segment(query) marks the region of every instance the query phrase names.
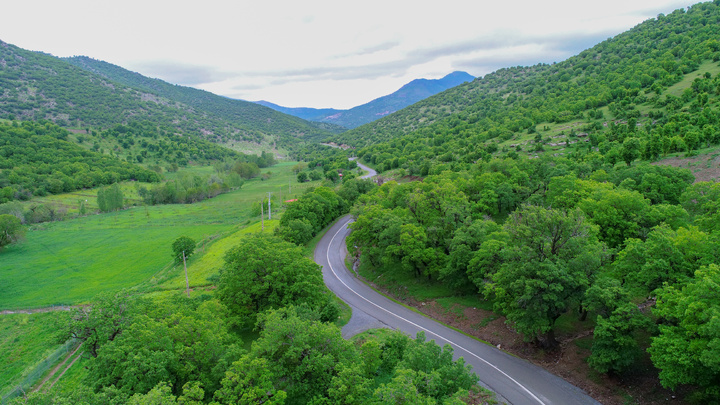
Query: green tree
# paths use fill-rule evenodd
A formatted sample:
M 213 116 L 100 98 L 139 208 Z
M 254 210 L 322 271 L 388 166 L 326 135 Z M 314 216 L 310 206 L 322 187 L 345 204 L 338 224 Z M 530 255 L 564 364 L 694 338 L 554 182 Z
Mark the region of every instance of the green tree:
M 269 311 L 258 316 L 258 326 L 260 330 L 260 336 L 253 344 L 249 352 L 233 365 L 233 373 L 237 373 L 240 378 L 235 382 L 224 381 L 223 385 L 228 395 L 222 400 L 233 403 L 244 396 L 270 397 L 269 393 L 287 392 L 286 404 L 305 404 L 326 397 L 334 377 L 340 376 L 340 372 L 358 360 L 356 349 L 350 342 L 343 339 L 337 326 L 308 319 L 298 314 L 298 310 L 292 307 Z
M 238 322 L 247 326 L 252 325 L 256 314 L 269 309 L 305 304 L 314 309 L 319 309 L 329 300 L 323 282 L 320 267 L 305 255 L 300 247 L 276 237 L 264 234 L 258 234 L 248 237 L 226 254 L 224 267 L 220 271 L 217 294 L 219 298 L 229 309 Z
M 71 337 L 83 342 L 84 350 L 94 357 L 98 357 L 98 351 L 102 346 L 118 337 L 130 324 L 134 313 L 134 307 L 126 292 L 121 291 L 114 294 L 108 293 L 98 294 L 92 301 L 89 306 L 72 309 L 70 321 L 58 325 L 60 341 L 64 341 Z
M 173 242 L 172 247 L 172 255 L 174 260 L 177 265 L 183 262 L 183 254 L 186 260 L 193 254 L 196 247 L 196 243 L 194 239 L 186 236 L 180 236 Z
M 715 403 L 720 400 L 720 392 L 718 382 L 720 378 L 720 315 L 720 267 L 715 263 L 697 270 L 694 279 L 684 286 L 666 286 L 659 294 L 654 314 L 665 321 L 659 325 L 660 333 L 652 341 L 649 351 L 653 363 L 660 371 L 659 377 L 663 386 L 674 390 L 681 385 L 690 385 L 696 387 L 692 395 L 698 402 Z
M 597 240 L 595 227 L 587 221 L 580 209 L 568 212 L 535 206 L 525 206 L 513 212 L 504 227 L 511 238 L 503 251 L 504 262 L 492 277 L 492 283 L 488 284 L 486 293 L 495 295 L 495 309 L 506 315 L 507 319 L 527 340 L 536 341 L 546 347 L 556 346 L 554 331 L 555 321 L 571 307 L 580 303 L 585 292 L 601 263 L 604 248 Z
M 89 363 L 86 381 L 97 390 L 111 385 L 129 395 L 147 393 L 162 382 L 168 383 L 174 395 L 180 395 L 185 384 L 197 381 L 207 392 L 208 397 L 219 388 L 226 369 L 241 356 L 240 342 L 234 334 L 229 333 L 226 320 L 227 310 L 215 299 L 198 304 L 194 302 L 184 304 L 178 300 L 146 303 L 141 314 L 136 315 L 129 326 L 113 340 L 102 346 L 98 351 L 98 356 Z
M 634 335 L 637 331 L 648 330 L 652 325 L 651 320 L 640 312 L 636 305 L 628 302 L 614 310 L 608 319 L 599 314 L 593 334 L 593 343 L 590 357 L 587 359 L 589 366 L 602 373 L 622 373 L 631 367 L 640 356 L 641 352 L 637 339 Z
M 0 214 L 0 249 L 9 244 L 14 243 L 22 239 L 24 232 L 21 221 L 16 216 L 8 214 Z

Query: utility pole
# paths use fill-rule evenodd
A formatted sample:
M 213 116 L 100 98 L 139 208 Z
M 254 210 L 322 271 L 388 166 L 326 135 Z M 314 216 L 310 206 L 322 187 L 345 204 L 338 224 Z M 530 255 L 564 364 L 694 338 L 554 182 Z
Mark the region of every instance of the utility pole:
M 186 288 L 187 296 L 189 299 L 189 282 L 187 270 L 186 261 L 185 251 L 183 249 L 183 260 L 185 272 L 186 284 Z
M 268 219 L 271 220 L 271 192 L 268 192 Z
M 264 215 L 263 208 L 263 204 L 262 200 L 260 204 L 261 208 L 261 230 L 264 231 Z

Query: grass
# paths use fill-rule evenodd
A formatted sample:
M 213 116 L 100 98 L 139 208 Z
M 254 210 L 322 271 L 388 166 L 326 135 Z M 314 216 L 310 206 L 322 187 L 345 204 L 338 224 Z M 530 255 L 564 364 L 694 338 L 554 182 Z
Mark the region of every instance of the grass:
M 684 90 L 690 87 L 695 79 L 702 76 L 707 72 L 708 72 L 715 76 L 720 72 L 720 66 L 717 62 L 707 61 L 700 65 L 698 69 L 685 75 L 681 81 L 667 88 L 662 94 L 670 94 L 677 97 L 681 97 Z
M 6 247 L 0 254 L 0 309 L 10 309 L 49 306 L 55 304 L 73 304 L 86 302 L 99 292 L 131 287 L 150 280 L 171 263 L 171 242 L 183 234 L 198 240 L 208 241 L 237 232 L 240 226 L 250 224 L 255 217 L 256 205 L 272 191 L 275 202 L 273 210 L 277 215 L 282 208 L 280 201 L 299 196 L 307 187 L 318 186 L 319 182 L 300 185 L 292 183 L 292 196 L 288 190 L 288 183 L 294 181 L 293 162 L 284 162 L 263 171 L 273 174 L 266 182 L 256 179 L 247 182 L 241 189 L 196 204 L 137 207 L 113 213 L 102 214 L 37 225 L 28 231 L 24 242 Z M 209 261 L 217 261 L 217 256 L 213 259 L 197 260 L 191 263 L 198 266 L 198 283 L 211 274 Z M 192 170 L 210 170 L 196 168 Z
M 263 232 L 261 223 L 257 222 L 233 232 L 224 237 L 210 241 L 205 245 L 199 243 L 198 250 L 188 263 L 188 279 L 191 287 L 210 285 L 212 276 L 217 274 L 222 266 L 225 253 L 244 239 L 247 234 Z M 159 288 L 169 290 L 184 289 L 186 285 L 183 265 L 168 267 L 166 274 L 160 274 L 153 277 L 149 283 L 153 284 L 159 284 Z M 271 233 L 279 224 L 278 220 L 265 221 L 265 233 Z
M 4 360 L 0 363 L 0 397 L 6 396 L 29 375 L 34 372 L 43 359 L 54 352 L 62 345 L 57 342 L 54 335 L 47 332 L 55 329 L 55 323 L 57 319 L 67 315 L 67 312 L 48 312 L 33 314 L 9 314 L 0 316 L 0 351 Z
M 389 293 L 398 299 L 402 300 L 408 297 L 412 297 L 419 301 L 434 300 L 440 298 L 453 296 L 453 291 L 440 283 L 418 279 L 400 270 L 394 269 L 388 270 L 379 275 L 377 271 L 366 261 L 362 261 L 357 271 L 360 275 L 370 282 L 382 285 L 387 288 Z

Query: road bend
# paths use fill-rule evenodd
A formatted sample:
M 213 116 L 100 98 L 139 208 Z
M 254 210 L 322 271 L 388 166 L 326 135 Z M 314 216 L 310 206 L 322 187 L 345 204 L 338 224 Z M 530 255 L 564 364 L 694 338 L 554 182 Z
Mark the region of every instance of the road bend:
M 350 231 L 347 226 L 353 220 L 349 215 L 339 219 L 318 243 L 314 253 L 315 261 L 323 267 L 323 274 L 326 285 L 339 297 L 352 307 L 353 315 L 348 326 L 356 328 L 353 333 L 363 329 L 358 323 L 365 324 L 367 328 L 383 326 L 399 330 L 413 337 L 420 331 L 424 331 L 427 338 L 443 346 L 448 343 L 454 350 L 454 358 L 463 357 L 466 363 L 472 366 L 473 370 L 479 377 L 482 385 L 496 393 L 499 400 L 514 405 L 538 404 L 542 405 L 559 404 L 578 405 L 599 403 L 580 389 L 540 367 L 506 353 L 493 346 L 483 343 L 396 303 L 383 296 L 354 277 L 345 265 L 344 260 L 347 253 L 345 239 Z M 348 335 L 344 329 L 344 336 Z

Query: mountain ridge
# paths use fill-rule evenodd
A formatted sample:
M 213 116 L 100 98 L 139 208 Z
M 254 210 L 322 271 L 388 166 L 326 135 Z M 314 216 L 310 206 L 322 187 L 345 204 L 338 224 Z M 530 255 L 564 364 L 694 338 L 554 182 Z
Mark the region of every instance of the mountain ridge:
M 415 79 L 409 82 L 393 93 L 379 97 L 367 103 L 348 109 L 297 107 L 284 107 L 268 101 L 262 100 L 255 103 L 310 121 L 331 123 L 352 129 L 383 117 L 397 111 L 433 95 L 466 82 L 473 81 L 475 77 L 465 72 L 455 71 L 439 79 Z
M 241 141 L 292 149 L 304 141 L 320 141 L 333 133 L 317 125 L 250 102 L 229 99 L 200 90 L 170 84 L 157 79 L 151 79 L 121 67 L 87 57 L 59 58 L 46 53 L 26 50 L 0 40 L 0 58 L 3 67 L 0 73 L 0 118 L 30 120 L 47 120 L 63 126 L 100 129 L 136 121 L 150 121 L 170 132 L 200 137 L 220 144 Z

